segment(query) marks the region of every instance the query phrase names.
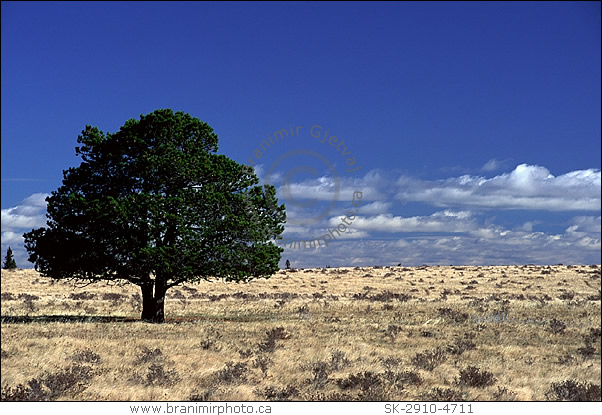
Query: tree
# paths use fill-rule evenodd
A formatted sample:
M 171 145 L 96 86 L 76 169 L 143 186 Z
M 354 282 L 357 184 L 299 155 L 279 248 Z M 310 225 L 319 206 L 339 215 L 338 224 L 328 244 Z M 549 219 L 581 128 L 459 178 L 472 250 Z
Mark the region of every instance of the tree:
M 7 250 L 7 252 L 3 266 L 4 269 L 10 270 L 17 269 L 17 265 L 13 255 L 12 248 L 11 250 L 10 245 Z
M 56 279 L 72 279 L 88 281 L 126 280 L 140 287 L 142 295 L 142 320 L 164 322 L 164 299 L 168 288 L 187 282 L 216 279 L 243 282 L 256 278 L 267 278 L 277 271 L 282 249 L 272 241 L 281 238 L 285 216 L 285 205 L 278 205 L 273 185 L 258 186 L 259 180 L 251 167 L 238 164 L 225 156 L 217 154 L 217 136 L 209 125 L 187 114 L 165 109 L 128 121 L 113 135 L 87 125 L 78 138 L 76 154 L 82 158 L 80 166 L 63 171 L 63 184 L 47 198 L 47 227 L 33 230 L 23 235 L 30 260 L 42 275 Z

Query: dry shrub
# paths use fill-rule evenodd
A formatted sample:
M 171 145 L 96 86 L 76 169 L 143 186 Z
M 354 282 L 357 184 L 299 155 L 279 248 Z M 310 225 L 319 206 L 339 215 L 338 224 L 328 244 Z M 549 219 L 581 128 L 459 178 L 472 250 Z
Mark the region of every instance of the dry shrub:
M 330 362 L 329 363 L 331 370 L 336 371 L 340 370 L 350 365 L 351 363 L 344 352 L 338 350 L 334 350 L 331 354 Z
M 2 390 L 2 401 L 53 401 L 67 394 L 76 394 L 86 389 L 89 385 L 89 381 L 93 377 L 94 373 L 91 367 L 76 364 L 53 373 L 47 372 L 38 378 L 31 379 L 26 385 L 20 384 L 14 388 L 6 386 Z
M 553 334 L 563 334 L 566 328 L 566 324 L 565 323 L 554 318 L 550 321 L 548 328 L 546 329 Z
M 423 378 L 415 371 L 405 371 L 401 372 L 388 370 L 383 373 L 377 373 L 370 371 L 365 371 L 350 375 L 346 378 L 336 380 L 336 383 L 339 388 L 347 393 L 349 391 L 358 390 L 357 396 L 349 395 L 340 397 L 344 400 L 369 400 L 374 401 L 391 400 L 393 392 L 399 393 L 404 390 L 406 385 L 420 386 L 423 382 Z
M 589 333 L 585 335 L 584 336 L 584 340 L 586 343 L 590 343 L 599 342 L 601 339 L 601 328 L 590 328 Z
M 563 365 L 568 365 L 573 364 L 576 360 L 576 358 L 570 354 L 566 354 L 564 355 L 559 357 L 557 363 Z
M 436 367 L 445 361 L 447 358 L 445 351 L 441 347 L 437 347 L 436 349 L 430 351 L 426 351 L 421 353 L 417 353 L 412 360 L 412 364 L 417 367 L 428 371 L 432 371 Z
M 451 401 L 463 401 L 464 399 L 463 393 L 459 390 L 451 388 L 442 388 L 436 387 L 421 395 L 423 400 L 428 401 L 435 401 L 439 402 L 444 401 L 450 402 Z
M 93 375 L 93 371 L 91 367 L 76 364 L 67 368 L 54 373 L 48 373 L 42 378 L 42 382 L 48 389 L 47 396 L 47 400 L 54 400 L 59 397 L 68 392 L 77 393 L 87 388 L 89 381 Z
M 146 376 L 143 383 L 148 386 L 162 386 L 167 387 L 172 386 L 176 384 L 180 381 L 180 377 L 178 373 L 175 369 L 167 370 L 162 366 L 164 365 L 153 363 L 155 364 L 151 364 L 147 371 Z
M 277 327 L 267 331 L 266 338 L 263 342 L 258 345 L 258 349 L 263 352 L 273 352 L 277 345 L 277 340 L 285 340 L 290 338 L 290 334 L 286 332 L 286 330 L 282 327 Z
M 386 358 L 381 358 L 380 361 L 382 365 L 387 371 L 391 371 L 397 368 L 401 365 L 402 360 L 400 358 L 390 357 L 384 357 Z
M 215 373 L 215 377 L 220 381 L 226 383 L 241 383 L 247 381 L 247 375 L 248 369 L 246 364 L 241 362 L 235 363 L 229 360 L 224 368 L 220 370 Z
M 218 345 L 219 340 L 222 340 L 223 334 L 214 328 L 209 328 L 206 333 L 207 337 L 200 342 L 199 346 L 204 350 L 208 350 L 212 349 L 218 352 L 221 350 L 221 346 Z
M 493 398 L 497 401 L 512 401 L 516 400 L 516 393 L 512 391 L 507 389 L 506 387 L 502 387 L 498 386 L 496 391 L 493 394 Z
M 299 395 L 299 391 L 296 387 L 288 384 L 285 388 L 278 388 L 274 386 L 269 386 L 263 389 L 258 389 L 254 392 L 259 396 L 270 401 L 288 401 L 295 397 Z
M 98 354 L 93 352 L 89 349 L 84 349 L 80 350 L 76 350 L 70 358 L 73 361 L 77 363 L 86 363 L 97 364 L 101 362 L 101 356 Z
M 83 292 L 79 293 L 71 293 L 68 299 L 80 301 L 81 300 L 91 300 L 96 298 L 96 296 L 94 293 Z
M 456 380 L 456 384 L 463 386 L 482 388 L 493 385 L 497 380 L 492 373 L 474 366 L 468 366 L 466 369 L 460 370 L 459 376 Z
M 201 401 L 205 402 L 210 400 L 211 396 L 214 394 L 217 389 L 216 386 L 210 386 L 208 389 L 202 392 L 197 392 L 190 395 L 188 399 L 190 401 Z
M 571 292 L 564 292 L 561 294 L 560 294 L 558 298 L 564 300 L 571 300 L 575 297 L 576 293 L 573 291 L 569 291 Z
M 346 378 L 337 380 L 337 385 L 343 390 L 359 390 L 357 397 L 358 400 L 365 401 L 383 401 L 390 400 L 390 392 L 385 386 L 385 381 L 383 376 L 370 371 L 366 371 L 355 374 L 351 374 Z M 403 386 L 399 386 L 399 390 L 403 390 Z
M 261 355 L 256 357 L 256 358 L 253 362 L 253 367 L 258 368 L 260 369 L 264 376 L 265 377 L 267 376 L 268 368 L 269 366 L 273 364 L 273 360 L 269 358 L 270 357 L 263 355 Z
M 446 351 L 453 355 L 460 355 L 466 351 L 476 349 L 476 345 L 468 338 L 457 338 L 454 343 L 447 345 Z
M 397 325 L 391 324 L 389 324 L 387 328 L 387 329 L 384 330 L 384 335 L 390 339 L 390 341 L 394 341 L 394 340 L 397 336 L 397 335 L 403 331 L 402 327 Z
M 186 298 L 182 293 L 181 291 L 177 290 L 173 290 L 173 291 L 171 294 L 171 298 L 183 301 L 187 300 L 186 299 Z
M 0 294 L 0 299 L 3 301 L 13 301 L 17 299 L 13 294 L 9 292 L 5 292 Z
M 162 352 L 160 348 L 156 348 L 153 350 L 145 346 L 141 350 L 140 354 L 136 360 L 137 365 L 138 364 L 147 363 L 157 359 L 161 359 L 163 356 Z
M 589 382 L 581 382 L 571 379 L 570 379 L 556 383 L 552 383 L 545 395 L 547 400 L 558 401 L 601 401 L 601 390 L 600 385 L 593 384 Z
M 104 293 L 102 296 L 102 300 L 106 301 L 110 301 L 112 306 L 116 306 L 120 304 L 122 302 L 126 300 L 127 296 L 123 294 L 115 293 Z
M 380 375 L 370 371 L 365 371 L 354 374 L 350 374 L 347 378 L 337 380 L 337 386 L 343 390 L 350 389 L 367 389 L 372 387 L 376 385 L 381 385 L 382 379 Z
M 185 286 L 187 285 L 182 285 L 181 288 L 191 294 L 193 294 L 197 293 L 197 289 L 193 287 Z
M 460 324 L 466 322 L 469 318 L 469 314 L 464 312 L 459 312 L 454 310 L 450 308 L 438 308 L 439 316 L 440 316 L 444 318 L 449 319 L 456 323 Z
M 418 372 L 414 371 L 403 371 L 403 372 L 387 370 L 382 374 L 383 378 L 387 380 L 390 384 L 394 386 L 399 385 L 405 385 L 407 384 L 415 386 L 420 386 L 424 381 L 422 377 Z
M 362 300 L 374 302 L 389 302 L 393 300 L 396 300 L 401 302 L 405 302 L 413 298 L 411 295 L 400 293 L 393 293 L 389 291 L 382 291 L 384 292 L 371 295 L 367 293 L 357 293 L 353 295 L 353 300 Z
M 577 352 L 587 359 L 588 358 L 592 358 L 596 353 L 596 348 L 592 346 L 593 345 L 589 343 L 585 343 L 583 347 L 577 349 Z
M 304 382 L 312 385 L 316 389 L 322 389 L 328 381 L 328 377 L 332 370 L 328 362 L 320 361 L 313 364 L 311 368 L 312 377 Z
M 239 349 L 238 352 L 240 356 L 242 359 L 246 359 L 250 357 L 254 354 L 254 351 L 252 349 L 248 348 L 246 349 Z
M 39 298 L 39 297 L 35 295 L 27 294 L 20 294 L 19 293 L 18 298 L 23 300 L 23 302 L 26 308 L 31 312 L 35 311 L 35 306 L 33 302 L 40 299 Z
M 298 313 L 300 318 L 302 319 L 306 319 L 308 318 L 310 314 L 310 310 L 307 304 L 304 304 L 304 305 L 298 308 L 296 312 Z
M 319 361 L 311 363 L 308 365 L 301 365 L 302 369 L 308 368 L 311 373 L 311 378 L 306 379 L 305 383 L 311 385 L 315 389 L 320 389 L 324 387 L 329 380 L 329 375 L 334 371 L 338 371 L 350 365 L 351 361 L 347 358 L 345 353 L 338 350 L 336 350 L 331 353 L 331 358 L 327 361 Z

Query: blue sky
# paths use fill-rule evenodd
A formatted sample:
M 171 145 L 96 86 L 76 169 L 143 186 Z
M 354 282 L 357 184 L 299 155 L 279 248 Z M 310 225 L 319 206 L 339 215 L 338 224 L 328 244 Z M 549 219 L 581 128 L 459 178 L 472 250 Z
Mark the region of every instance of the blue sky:
M 220 137 L 219 152 L 239 162 L 254 165 L 261 179 L 277 186 L 280 199 L 287 204 L 289 219 L 284 237 L 291 242 L 323 239 L 349 213 L 355 219 L 325 247 L 287 248 L 282 256 L 298 267 L 406 264 L 600 263 L 601 44 L 600 2 L 486 3 L 201 3 L 191 2 L 105 3 L 1 2 L 1 98 L 2 255 L 10 244 L 21 267 L 28 267 L 20 234 L 44 224 L 45 196 L 60 185 L 63 169 L 80 164 L 74 153 L 77 136 L 87 123 L 112 133 L 127 120 L 163 107 L 184 111 L 210 124 Z M 267 146 L 267 137 L 283 129 L 299 132 Z

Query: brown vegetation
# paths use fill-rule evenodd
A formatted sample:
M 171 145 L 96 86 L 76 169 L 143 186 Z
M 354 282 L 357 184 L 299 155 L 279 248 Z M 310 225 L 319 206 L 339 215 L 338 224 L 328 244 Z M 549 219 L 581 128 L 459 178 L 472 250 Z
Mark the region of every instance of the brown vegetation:
M 99 284 L 84 286 L 44 279 L 33 270 L 1 271 L 2 332 L 2 400 L 442 400 L 600 400 L 600 266 L 525 266 L 405 267 L 372 267 L 283 270 L 268 280 L 258 280 L 245 284 L 210 282 L 178 287 L 168 294 L 165 325 L 138 322 L 141 300 L 136 286 Z

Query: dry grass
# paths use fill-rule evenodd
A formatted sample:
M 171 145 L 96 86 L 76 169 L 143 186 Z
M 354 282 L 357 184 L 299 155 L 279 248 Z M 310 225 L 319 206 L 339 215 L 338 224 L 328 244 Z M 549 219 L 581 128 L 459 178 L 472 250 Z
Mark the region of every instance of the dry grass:
M 496 267 L 376 267 L 311 269 L 280 272 L 269 279 L 240 284 L 216 282 L 177 287 L 168 292 L 166 325 L 139 323 L 140 301 L 138 287 L 97 284 L 85 287 L 43 279 L 34 270 L 2 271 L 2 399 L 73 400 L 538 400 L 565 400 L 584 396 L 600 399 L 600 266 L 526 266 Z

